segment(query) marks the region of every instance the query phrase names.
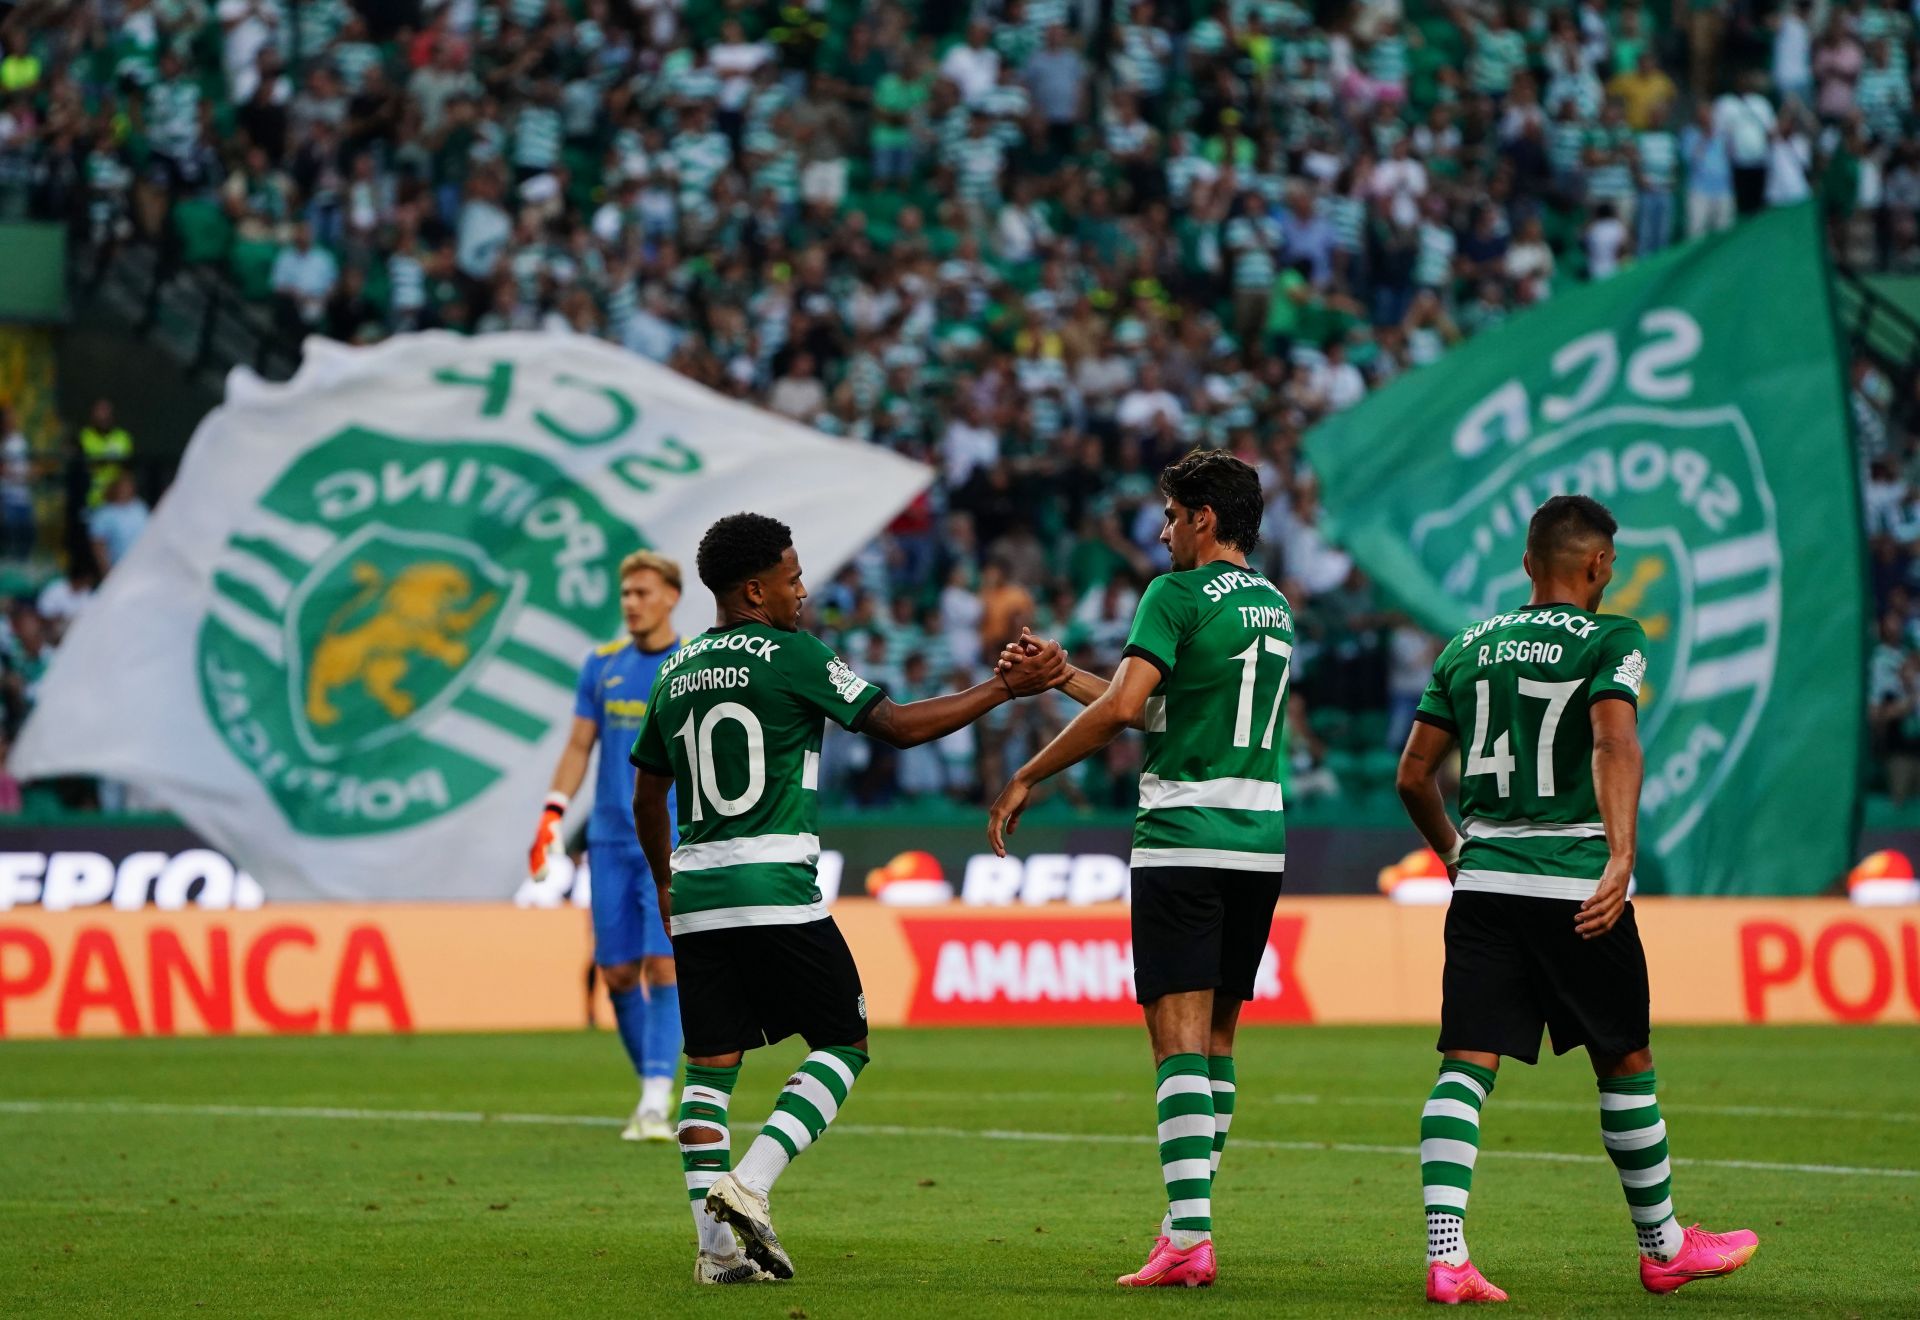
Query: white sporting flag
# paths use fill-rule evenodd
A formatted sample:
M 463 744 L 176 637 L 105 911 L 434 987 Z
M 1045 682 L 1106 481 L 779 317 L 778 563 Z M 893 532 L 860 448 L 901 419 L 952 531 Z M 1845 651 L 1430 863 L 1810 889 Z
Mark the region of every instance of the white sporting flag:
M 689 633 L 712 623 L 713 602 L 691 571 L 697 539 L 717 516 L 748 509 L 787 521 L 811 578 L 828 577 L 929 484 L 930 470 L 878 448 L 836 439 L 724 397 L 599 339 L 528 333 L 466 338 L 436 331 L 360 348 L 309 340 L 300 374 L 282 386 L 236 370 L 225 403 L 202 421 L 150 526 L 63 643 L 11 759 L 21 777 L 93 773 L 140 786 L 252 873 L 273 898 L 506 898 L 523 876 L 531 826 L 571 720 L 572 692 L 584 656 L 619 631 L 617 564 L 627 552 L 649 545 L 683 561 L 689 582 L 677 621 Z

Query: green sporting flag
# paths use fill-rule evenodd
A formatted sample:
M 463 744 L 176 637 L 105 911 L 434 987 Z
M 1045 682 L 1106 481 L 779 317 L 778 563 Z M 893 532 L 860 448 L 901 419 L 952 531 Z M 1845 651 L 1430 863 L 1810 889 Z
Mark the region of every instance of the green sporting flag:
M 1524 537 L 1531 511 L 1552 493 L 1583 492 L 1608 504 L 1620 522 L 1619 563 L 1601 610 L 1637 618 L 1650 644 L 1639 710 L 1646 761 L 1637 878 L 1647 891 L 1677 894 L 1808 893 L 1823 891 L 1849 864 L 1860 784 L 1867 598 L 1856 460 L 1850 436 L 1844 370 L 1816 216 L 1810 205 L 1767 212 L 1726 233 L 1653 257 L 1604 282 L 1565 292 L 1316 428 L 1307 439 L 1332 534 L 1410 615 L 1442 634 L 1525 602 Z

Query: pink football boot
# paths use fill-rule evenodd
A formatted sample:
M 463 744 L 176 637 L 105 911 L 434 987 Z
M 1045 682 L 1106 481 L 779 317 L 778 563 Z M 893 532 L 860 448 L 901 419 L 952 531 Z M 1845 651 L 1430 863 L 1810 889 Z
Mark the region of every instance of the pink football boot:
M 1137 1272 L 1119 1277 L 1115 1282 L 1122 1287 L 1209 1287 L 1216 1280 L 1216 1263 L 1213 1245 L 1210 1239 L 1201 1241 L 1183 1251 L 1173 1245 L 1169 1237 L 1162 1235 L 1156 1239 L 1155 1245 L 1146 1262 Z
M 1685 1228 L 1682 1248 L 1673 1259 L 1663 1262 L 1641 1255 L 1640 1276 L 1643 1287 L 1656 1294 L 1670 1293 L 1692 1281 L 1729 1275 L 1743 1266 L 1757 1250 L 1757 1235 L 1748 1229 L 1717 1234 L 1705 1232 L 1697 1224 Z
M 1457 1266 L 1435 1261 L 1430 1263 L 1425 1294 L 1429 1302 L 1453 1305 L 1465 1303 L 1491 1303 L 1508 1301 L 1508 1295 L 1489 1281 L 1468 1261 Z

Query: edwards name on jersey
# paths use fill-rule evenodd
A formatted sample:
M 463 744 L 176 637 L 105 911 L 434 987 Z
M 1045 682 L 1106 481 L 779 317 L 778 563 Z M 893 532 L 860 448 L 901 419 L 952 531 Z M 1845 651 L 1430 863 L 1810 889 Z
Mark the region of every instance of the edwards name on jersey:
M 694 637 L 662 665 L 630 757 L 638 768 L 674 778 L 679 843 L 672 855 L 671 928 L 674 935 L 745 926 L 800 924 L 828 916 L 817 883 L 819 766 L 824 716 L 851 730 L 883 696 L 882 690 L 860 678 L 817 638 L 749 621 Z
M 1442 652 L 1414 717 L 1456 735 L 1463 755 L 1460 800 L 1464 841 L 1456 889 L 1581 900 L 1591 896 L 1609 858 L 1593 780 L 1590 709 L 1595 702 L 1616 698 L 1637 704 L 1646 666 L 1646 637 L 1639 623 L 1630 617 L 1591 613 L 1566 604 L 1543 604 L 1500 614 L 1464 629 Z

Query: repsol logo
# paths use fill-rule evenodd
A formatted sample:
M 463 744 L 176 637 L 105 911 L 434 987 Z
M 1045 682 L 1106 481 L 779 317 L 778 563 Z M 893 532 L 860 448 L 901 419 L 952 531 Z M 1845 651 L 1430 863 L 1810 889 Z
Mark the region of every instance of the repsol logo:
M 1013 856 L 1002 858 L 984 853 L 968 859 L 960 895 L 964 903 L 981 906 L 1038 905 L 1061 901 L 1076 905 L 1125 900 L 1130 892 L 1130 873 L 1125 859 L 1108 854 L 1059 854 L 1039 853 L 1023 859 Z
M 156 850 L 136 851 L 117 860 L 97 852 L 80 850 L 0 852 L 0 911 L 34 905 L 57 911 L 108 905 L 121 910 L 137 910 L 150 906 L 166 911 L 194 907 L 211 910 L 258 909 L 264 902 L 263 890 L 253 878 L 216 850 L 195 848 L 172 853 Z

